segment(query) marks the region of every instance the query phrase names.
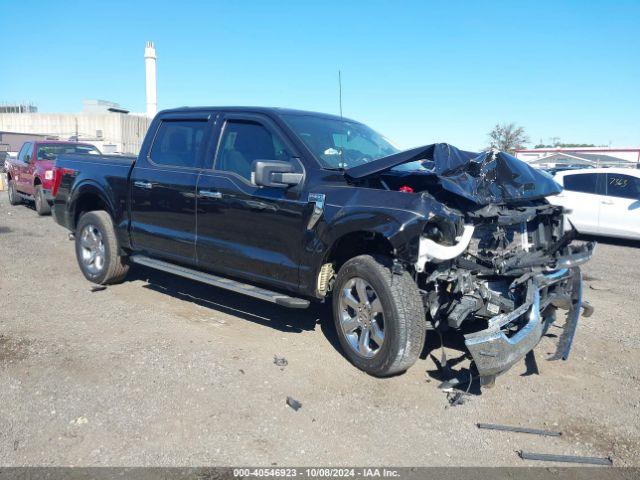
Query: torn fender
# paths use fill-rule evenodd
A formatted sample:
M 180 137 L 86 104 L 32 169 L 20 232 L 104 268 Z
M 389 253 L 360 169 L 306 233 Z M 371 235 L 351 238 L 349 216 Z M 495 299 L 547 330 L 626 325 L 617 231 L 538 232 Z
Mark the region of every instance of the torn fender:
M 371 189 L 359 189 L 339 187 L 319 190 L 313 194 L 325 194 L 324 209 L 321 218 L 305 233 L 304 246 L 306 256 L 300 271 L 300 279 L 305 289 L 310 290 L 313 286 L 322 265 L 336 243 L 347 235 L 362 232 L 380 235 L 390 243 L 398 260 L 409 265 L 414 264 L 418 258 L 419 241 L 427 223 L 434 221 L 447 222 L 453 225 L 462 220 L 460 214 L 427 195 L 417 195 L 394 191 Z

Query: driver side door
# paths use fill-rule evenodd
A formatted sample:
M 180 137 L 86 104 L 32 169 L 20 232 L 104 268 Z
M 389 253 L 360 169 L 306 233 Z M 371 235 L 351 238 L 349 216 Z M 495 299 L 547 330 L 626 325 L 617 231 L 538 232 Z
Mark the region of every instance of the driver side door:
M 17 163 L 16 162 L 18 177 L 16 181 L 16 187 L 18 191 L 27 194 L 33 194 L 32 190 L 33 174 L 31 173 L 33 161 L 34 144 L 30 142 L 24 144 L 18 156 Z
M 296 290 L 298 286 L 299 254 L 305 232 L 306 220 L 310 216 L 311 209 L 303 194 L 304 182 L 292 187 L 259 187 L 253 181 L 252 163 L 257 160 L 275 160 L 291 162 L 296 172 L 304 173 L 304 169 L 292 146 L 269 119 L 261 115 L 249 115 L 227 114 L 223 120 L 214 159 L 209 160 L 211 166 L 200 173 L 197 186 L 197 257 L 199 266 L 208 270 L 261 283 L 275 285 L 288 290 Z

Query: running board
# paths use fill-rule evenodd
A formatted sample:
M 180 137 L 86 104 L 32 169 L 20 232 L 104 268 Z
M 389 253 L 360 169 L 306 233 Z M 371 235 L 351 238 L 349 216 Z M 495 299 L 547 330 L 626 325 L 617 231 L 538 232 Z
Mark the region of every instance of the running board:
M 199 271 L 141 255 L 134 255 L 128 258 L 133 263 L 170 273 L 213 286 L 221 288 L 245 295 L 274 303 L 285 307 L 302 309 L 306 308 L 310 305 L 310 301 L 300 298 L 293 297 L 251 285 Z

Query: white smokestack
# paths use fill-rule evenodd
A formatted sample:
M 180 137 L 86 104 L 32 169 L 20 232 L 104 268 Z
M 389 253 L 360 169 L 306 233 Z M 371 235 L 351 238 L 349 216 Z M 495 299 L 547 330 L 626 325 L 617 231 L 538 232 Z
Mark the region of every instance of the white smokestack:
M 145 49 L 146 86 L 146 94 L 147 116 L 154 117 L 157 112 L 156 74 L 156 54 L 153 42 L 151 41 L 147 41 Z

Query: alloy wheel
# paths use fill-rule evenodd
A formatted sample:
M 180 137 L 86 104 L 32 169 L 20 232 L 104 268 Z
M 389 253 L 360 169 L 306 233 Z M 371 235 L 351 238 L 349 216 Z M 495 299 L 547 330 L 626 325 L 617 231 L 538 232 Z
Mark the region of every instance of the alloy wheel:
M 360 277 L 353 277 L 346 282 L 340 293 L 340 325 L 349 345 L 357 354 L 366 358 L 372 358 L 378 353 L 384 342 L 385 334 L 384 316 L 381 301 L 375 290 L 367 281 Z
M 94 224 L 87 224 L 82 230 L 80 235 L 81 261 L 88 272 L 94 275 L 98 274 L 104 269 L 105 263 L 105 246 L 101 232 Z

